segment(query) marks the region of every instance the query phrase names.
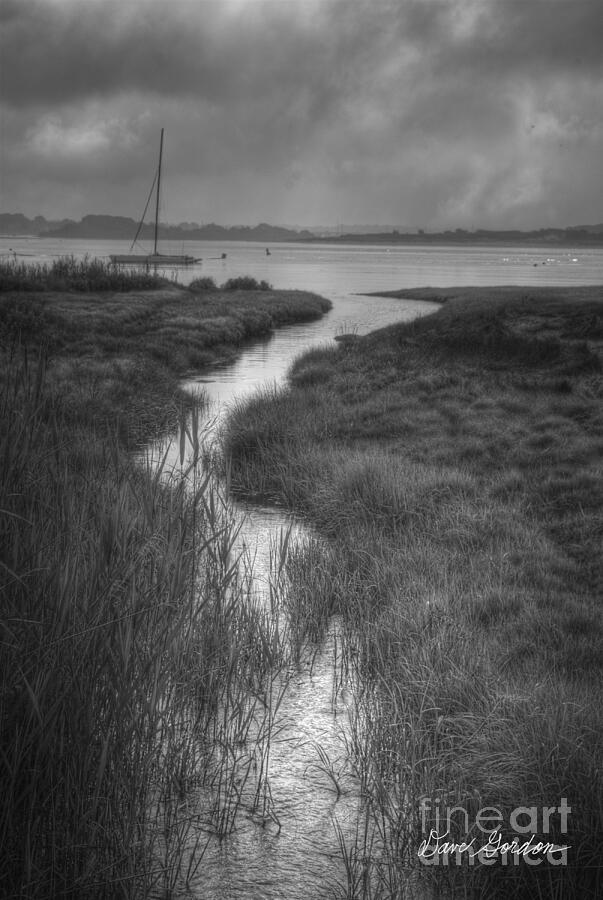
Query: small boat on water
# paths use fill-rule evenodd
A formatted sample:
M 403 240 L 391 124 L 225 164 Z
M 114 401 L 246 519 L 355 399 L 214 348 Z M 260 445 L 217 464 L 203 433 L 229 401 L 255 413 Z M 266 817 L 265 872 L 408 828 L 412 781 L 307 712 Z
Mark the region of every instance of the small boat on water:
M 201 262 L 201 259 L 185 254 L 165 254 L 158 252 L 159 210 L 164 131 L 162 127 L 161 131 L 158 170 L 155 177 L 156 189 L 155 217 L 154 230 L 154 245 L 153 252 L 148 254 L 139 253 L 119 254 L 111 254 L 110 259 L 112 263 L 120 265 L 136 265 L 148 267 L 153 266 L 186 266 Z M 130 250 L 134 248 L 143 223 L 151 196 L 150 194 L 136 234 L 132 243 Z
M 111 262 L 116 264 L 131 265 L 156 266 L 172 266 L 191 265 L 200 262 L 202 259 L 187 255 L 153 253 L 151 254 L 114 254 L 110 255 Z

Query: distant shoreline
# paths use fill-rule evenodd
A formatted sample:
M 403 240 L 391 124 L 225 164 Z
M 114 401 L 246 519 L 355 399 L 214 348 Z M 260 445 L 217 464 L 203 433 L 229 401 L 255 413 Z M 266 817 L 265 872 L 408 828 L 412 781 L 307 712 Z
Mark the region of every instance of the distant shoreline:
M 164 225 L 159 228 L 160 240 L 189 241 L 244 241 L 264 243 L 294 242 L 309 243 L 380 245 L 420 245 L 457 246 L 461 245 L 563 247 L 603 247 L 603 224 L 588 225 L 563 228 L 550 228 L 527 231 L 513 230 L 484 230 L 468 231 L 460 229 L 428 233 L 421 231 L 410 233 L 396 230 L 364 233 L 321 234 L 305 229 L 297 229 L 261 223 L 255 226 L 221 226 L 214 223 L 200 226 L 194 223 L 184 225 Z M 138 224 L 129 217 L 100 215 L 86 215 L 79 223 L 72 220 L 49 221 L 39 216 L 32 220 L 21 214 L 0 213 L 0 237 L 56 238 L 131 241 Z M 142 240 L 153 238 L 153 225 L 144 224 L 138 236 Z
M 395 239 L 369 235 L 350 235 L 339 238 L 326 237 L 306 238 L 295 237 L 285 238 L 268 238 L 227 236 L 221 237 L 198 237 L 165 235 L 160 238 L 165 241 L 198 243 L 203 242 L 222 243 L 226 242 L 255 243 L 259 245 L 294 243 L 315 245 L 331 244 L 343 246 L 407 246 L 419 248 L 440 247 L 458 248 L 464 246 L 472 247 L 479 246 L 486 248 L 507 248 L 520 247 L 525 249 L 546 250 L 599 249 L 603 248 L 603 235 L 597 235 L 594 241 L 567 240 L 556 242 L 534 239 L 489 239 L 456 241 L 442 237 L 434 237 L 428 240 L 414 240 L 412 235 L 406 240 Z M 65 235 L 54 233 L 33 234 L 0 233 L 0 239 L 29 240 L 88 240 L 112 242 L 130 240 L 122 237 L 91 235 Z
M 544 248 L 575 247 L 603 247 L 603 233 L 587 233 L 586 237 L 581 234 L 577 236 L 570 229 L 551 236 L 551 232 L 519 232 L 511 237 L 497 232 L 477 233 L 468 232 L 462 236 L 447 232 L 421 235 L 385 233 L 379 234 L 351 234 L 334 237 L 326 237 L 307 239 L 303 243 L 323 243 L 346 244 L 427 246 L 431 245 L 444 246 L 480 245 L 485 246 L 519 246 Z

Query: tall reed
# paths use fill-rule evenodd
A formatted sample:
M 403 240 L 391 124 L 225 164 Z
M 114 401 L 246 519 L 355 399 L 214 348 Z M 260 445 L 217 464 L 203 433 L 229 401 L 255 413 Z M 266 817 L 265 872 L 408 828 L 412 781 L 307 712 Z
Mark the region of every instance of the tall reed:
M 247 600 L 249 589 L 239 575 L 235 548 L 236 530 L 225 501 L 210 478 L 196 476 L 193 463 L 176 478 L 166 478 L 165 459 L 146 470 L 125 454 L 119 442 L 69 423 L 60 402 L 47 386 L 46 359 L 17 352 L 5 358 L 0 375 L 0 412 L 4 425 L 0 438 L 0 589 L 2 593 L 0 677 L 0 844 L 0 879 L 5 897 L 148 897 L 154 890 L 169 895 L 200 877 L 203 851 L 212 833 L 227 834 L 241 808 L 278 818 L 269 798 L 269 746 L 275 730 L 277 675 L 287 658 L 273 619 Z
M 138 289 L 156 288 L 166 284 L 166 279 L 143 267 L 124 268 L 105 260 L 87 256 L 81 259 L 71 256 L 64 256 L 47 263 L 35 263 L 20 261 L 16 258 L 0 261 L 0 291 L 105 291 L 118 291 L 123 292 Z

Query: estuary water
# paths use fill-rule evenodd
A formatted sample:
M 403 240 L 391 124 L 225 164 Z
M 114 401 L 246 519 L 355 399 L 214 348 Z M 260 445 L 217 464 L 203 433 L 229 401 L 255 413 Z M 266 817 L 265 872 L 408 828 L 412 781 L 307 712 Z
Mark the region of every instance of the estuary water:
M 267 247 L 256 242 L 185 241 L 181 242 L 165 241 L 159 248 L 164 253 L 186 253 L 203 259 L 201 263 L 176 272 L 181 284 L 202 276 L 213 277 L 217 283 L 244 274 L 269 281 L 275 288 L 310 290 L 334 298 L 347 293 L 431 286 L 524 284 L 528 285 L 603 284 L 603 248 L 562 248 L 458 245 L 452 246 L 417 245 L 410 246 L 313 243 L 275 243 Z M 127 253 L 131 247 L 127 241 L 37 238 L 0 236 L 0 259 L 15 255 L 20 261 L 49 262 L 58 257 L 68 255 L 106 258 L 113 253 Z M 140 253 L 150 252 L 150 246 L 140 247 Z

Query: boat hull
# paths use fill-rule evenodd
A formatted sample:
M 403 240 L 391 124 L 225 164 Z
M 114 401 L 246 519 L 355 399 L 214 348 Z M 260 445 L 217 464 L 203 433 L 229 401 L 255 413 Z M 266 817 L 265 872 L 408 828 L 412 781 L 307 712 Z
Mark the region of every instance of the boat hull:
M 111 262 L 118 265 L 136 265 L 145 267 L 158 266 L 183 266 L 192 265 L 202 260 L 189 255 L 153 254 L 114 254 L 110 256 Z

